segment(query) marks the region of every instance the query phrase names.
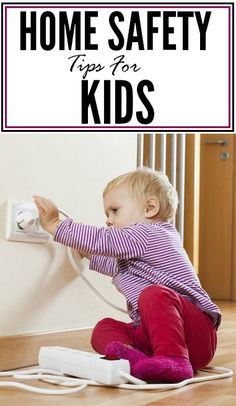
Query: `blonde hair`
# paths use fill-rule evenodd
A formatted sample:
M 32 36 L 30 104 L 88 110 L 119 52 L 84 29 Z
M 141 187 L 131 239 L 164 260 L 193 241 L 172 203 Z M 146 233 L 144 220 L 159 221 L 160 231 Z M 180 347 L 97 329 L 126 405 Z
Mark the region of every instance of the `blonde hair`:
M 129 188 L 132 195 L 137 199 L 141 201 L 149 197 L 153 196 L 157 198 L 160 206 L 157 218 L 166 221 L 171 221 L 175 216 L 178 204 L 178 196 L 177 192 L 170 182 L 167 176 L 162 172 L 158 171 L 154 171 L 149 168 L 143 167 L 145 168 L 139 168 L 135 170 L 121 175 L 110 181 L 105 188 L 103 192 L 103 197 L 108 192 L 114 188 L 121 185 L 127 184 Z

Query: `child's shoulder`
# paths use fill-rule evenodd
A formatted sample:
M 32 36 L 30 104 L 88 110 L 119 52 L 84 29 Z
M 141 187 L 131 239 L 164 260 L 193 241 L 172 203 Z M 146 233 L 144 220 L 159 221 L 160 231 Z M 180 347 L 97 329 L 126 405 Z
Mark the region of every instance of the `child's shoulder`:
M 175 229 L 175 228 L 172 223 L 171 223 L 167 221 L 156 220 L 156 221 L 149 222 L 147 223 L 143 223 L 151 227 L 157 228 L 170 229 Z
M 174 225 L 173 224 L 166 221 L 161 221 L 157 220 L 159 221 L 147 222 L 143 222 L 137 223 L 133 225 L 135 227 L 147 229 L 155 231 L 156 230 L 163 230 L 175 232 L 177 231 Z

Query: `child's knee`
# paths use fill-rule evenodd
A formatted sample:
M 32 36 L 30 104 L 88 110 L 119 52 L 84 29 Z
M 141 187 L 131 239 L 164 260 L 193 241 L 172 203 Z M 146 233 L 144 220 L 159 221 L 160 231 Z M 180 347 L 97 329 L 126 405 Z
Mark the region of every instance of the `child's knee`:
M 114 321 L 112 318 L 104 318 L 96 324 L 92 332 L 91 340 L 91 344 L 94 350 L 98 352 L 100 351 L 101 345 L 101 340 L 102 340 L 104 336 L 104 332 L 105 334 L 109 328 L 110 329 Z

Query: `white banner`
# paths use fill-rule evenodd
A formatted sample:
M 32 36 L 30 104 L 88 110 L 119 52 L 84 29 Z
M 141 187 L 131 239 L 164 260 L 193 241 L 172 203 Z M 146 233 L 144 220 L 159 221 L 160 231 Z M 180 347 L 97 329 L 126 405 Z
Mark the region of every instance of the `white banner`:
M 195 131 L 219 132 L 233 131 L 233 10 L 233 3 L 52 3 L 2 3 L 2 131 L 171 131 Z

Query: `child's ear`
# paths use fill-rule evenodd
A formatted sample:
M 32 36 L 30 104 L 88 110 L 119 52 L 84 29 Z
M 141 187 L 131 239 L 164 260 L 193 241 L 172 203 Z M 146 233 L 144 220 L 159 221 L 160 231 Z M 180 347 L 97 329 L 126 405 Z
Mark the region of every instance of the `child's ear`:
M 158 213 L 160 208 L 159 200 L 154 196 L 151 196 L 147 198 L 145 205 L 145 217 L 149 219 L 153 218 L 153 217 L 157 216 Z

